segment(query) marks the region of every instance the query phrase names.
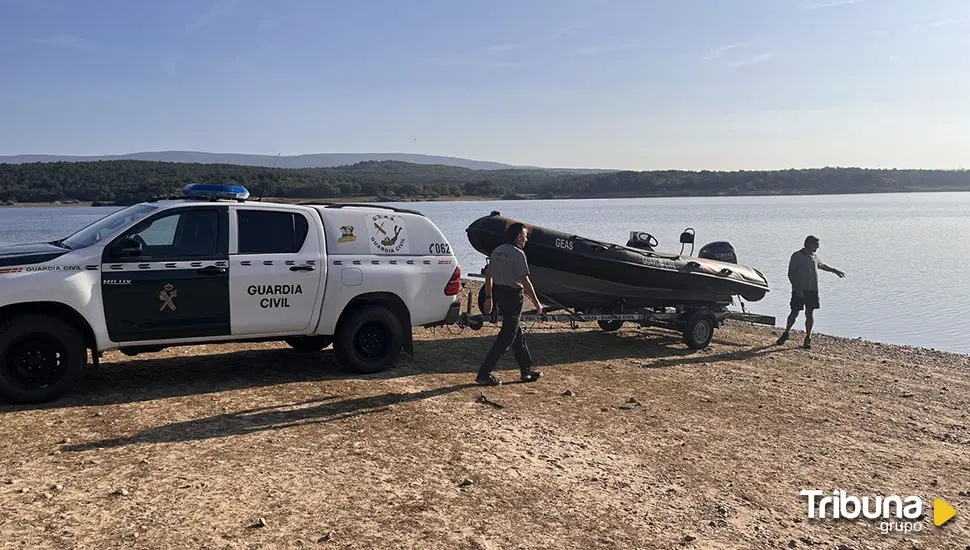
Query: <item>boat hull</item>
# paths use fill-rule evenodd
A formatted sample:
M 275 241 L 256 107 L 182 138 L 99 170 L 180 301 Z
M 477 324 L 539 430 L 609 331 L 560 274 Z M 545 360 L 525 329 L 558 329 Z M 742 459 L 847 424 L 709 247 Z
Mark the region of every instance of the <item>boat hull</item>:
M 759 301 L 768 291 L 768 282 L 762 273 L 750 267 L 711 259 L 641 250 L 620 245 L 588 239 L 567 233 L 522 222 L 529 228 L 529 239 L 524 249 L 529 261 L 533 285 L 539 294 L 570 308 L 614 310 L 621 306 L 625 308 L 664 307 L 697 304 L 730 304 L 736 295 L 750 301 Z M 474 221 L 466 230 L 469 242 L 475 250 L 487 256 L 498 246 L 504 243 L 506 228 L 517 220 L 494 214 Z

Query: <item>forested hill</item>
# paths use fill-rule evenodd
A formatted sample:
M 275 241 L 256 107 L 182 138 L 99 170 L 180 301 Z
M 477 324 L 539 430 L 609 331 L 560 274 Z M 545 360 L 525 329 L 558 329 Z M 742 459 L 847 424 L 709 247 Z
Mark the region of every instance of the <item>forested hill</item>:
M 0 202 L 40 202 L 72 200 L 127 204 L 155 196 L 176 194 L 185 184 L 199 182 L 230 182 L 244 185 L 256 196 L 288 198 L 328 198 L 362 196 L 409 199 L 433 198 L 441 196 L 536 197 L 610 197 L 900 192 L 905 191 L 970 190 L 970 171 L 914 170 L 882 170 L 836 168 L 772 171 L 699 172 L 677 171 L 623 171 L 593 174 L 578 174 L 565 171 L 533 169 L 477 170 L 452 166 L 416 164 L 394 161 L 369 161 L 341 167 L 298 169 L 278 169 L 252 166 L 117 160 L 113 161 L 0 164 Z

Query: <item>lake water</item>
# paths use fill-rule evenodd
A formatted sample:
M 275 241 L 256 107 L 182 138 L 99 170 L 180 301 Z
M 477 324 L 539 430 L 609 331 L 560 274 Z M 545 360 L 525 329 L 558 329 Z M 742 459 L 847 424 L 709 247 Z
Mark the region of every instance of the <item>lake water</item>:
M 825 272 L 819 272 L 821 309 L 816 313 L 815 332 L 841 336 L 970 353 L 970 340 L 962 323 L 970 317 L 970 274 L 967 270 L 970 236 L 970 193 L 912 193 L 826 196 L 667 198 L 522 201 L 426 202 L 396 204 L 422 211 L 440 227 L 452 244 L 464 273 L 478 273 L 485 259 L 469 246 L 464 230 L 473 220 L 494 210 L 526 222 L 610 242 L 625 243 L 631 230 L 647 231 L 659 239 L 658 251 L 680 252 L 679 234 L 688 226 L 696 230 L 695 254 L 707 241 L 726 240 L 734 244 L 740 263 L 759 269 L 768 279 L 772 289 L 764 300 L 745 304 L 749 311 L 775 316 L 782 326 L 787 315 L 790 291 L 786 266 L 791 253 L 801 247 L 805 235 L 814 234 L 822 241 L 817 255 L 829 265 L 846 272 L 845 280 Z M 116 209 L 115 208 L 65 207 L 0 208 L 0 244 L 58 239 Z M 802 315 L 795 328 L 804 328 Z

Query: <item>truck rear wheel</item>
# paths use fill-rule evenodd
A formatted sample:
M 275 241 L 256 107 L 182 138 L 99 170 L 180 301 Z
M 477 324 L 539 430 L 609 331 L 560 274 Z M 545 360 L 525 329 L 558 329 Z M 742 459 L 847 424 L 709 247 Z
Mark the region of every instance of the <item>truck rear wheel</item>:
M 52 400 L 69 392 L 80 381 L 87 358 L 87 351 L 83 339 L 76 328 L 58 318 L 45 315 L 33 314 L 12 318 L 0 327 L 0 395 L 17 402 L 26 403 L 38 403 Z
M 368 306 L 355 311 L 339 326 L 334 343 L 334 351 L 339 362 L 351 371 L 362 374 L 371 374 L 383 371 L 390 367 L 400 355 L 403 343 L 403 328 L 397 316 L 387 308 L 376 306 Z
M 322 350 L 329 346 L 332 342 L 332 338 L 328 336 L 307 336 L 303 337 L 295 337 L 283 339 L 287 344 L 295 350 L 299 352 L 314 352 Z

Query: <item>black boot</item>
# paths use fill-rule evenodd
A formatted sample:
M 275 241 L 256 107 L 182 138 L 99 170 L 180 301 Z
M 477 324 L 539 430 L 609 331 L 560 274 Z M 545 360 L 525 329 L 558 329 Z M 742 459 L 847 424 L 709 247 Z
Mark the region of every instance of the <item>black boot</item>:
M 499 386 L 503 384 L 498 378 L 491 374 L 485 375 L 480 374 L 475 378 L 475 383 L 479 385 L 492 386 Z
M 533 382 L 538 380 L 542 376 L 541 372 L 530 368 L 529 370 L 525 370 L 521 371 L 520 378 L 521 382 Z

